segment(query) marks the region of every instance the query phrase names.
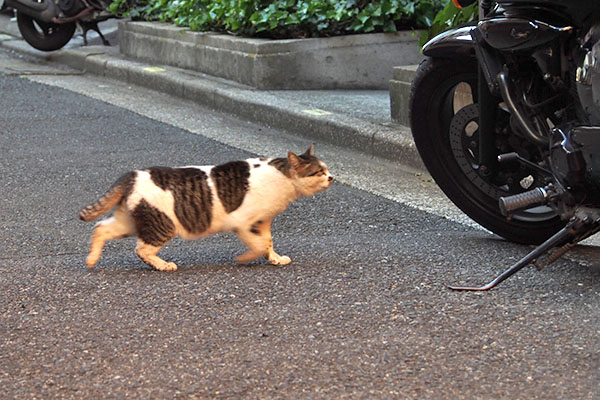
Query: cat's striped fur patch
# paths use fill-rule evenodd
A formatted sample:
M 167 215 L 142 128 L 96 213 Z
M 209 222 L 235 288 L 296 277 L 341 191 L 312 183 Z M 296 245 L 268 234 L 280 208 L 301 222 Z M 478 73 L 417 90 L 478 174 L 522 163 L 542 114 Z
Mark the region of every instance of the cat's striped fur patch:
M 235 161 L 213 167 L 211 170 L 210 175 L 216 186 L 218 195 L 226 211 L 230 213 L 237 209 L 242 203 L 245 196 L 249 188 L 250 166 L 247 161 Z
M 132 216 L 135 222 L 138 237 L 146 243 L 155 246 L 162 246 L 174 236 L 175 230 L 175 226 L 169 217 L 165 214 L 142 199 L 132 212 Z
M 174 211 L 177 218 L 185 229 L 191 233 L 201 233 L 208 229 L 210 225 L 212 217 L 212 194 L 208 182 L 208 178 L 205 172 L 197 168 L 178 168 L 154 167 L 149 169 L 149 171 L 152 181 L 159 187 L 164 190 L 168 190 L 173 194 L 174 202 Z

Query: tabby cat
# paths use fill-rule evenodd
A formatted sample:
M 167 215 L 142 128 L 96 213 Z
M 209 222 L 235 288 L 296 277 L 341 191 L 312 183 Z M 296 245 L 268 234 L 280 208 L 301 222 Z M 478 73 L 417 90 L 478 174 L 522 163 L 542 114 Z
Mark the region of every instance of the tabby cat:
M 136 254 L 146 263 L 157 270 L 174 271 L 178 266 L 174 263 L 165 261 L 156 255 L 160 249 L 176 235 L 186 239 L 195 239 L 219 232 L 234 231 L 249 250 L 235 259 L 239 263 L 246 263 L 263 256 L 274 265 L 284 265 L 292 262 L 288 256 L 281 256 L 274 251 L 271 234 L 271 223 L 274 217 L 285 209 L 289 203 L 302 196 L 309 196 L 326 189 L 332 184 L 333 179 L 324 163 L 314 156 L 314 148 L 312 144 L 307 151 L 299 156 L 290 151 L 287 158 L 258 158 L 231 162 L 216 166 L 193 166 L 177 168 L 157 167 L 129 172 L 116 181 L 110 189 L 98 200 L 81 211 L 78 217 L 85 221 L 91 221 L 107 213 L 116 205 L 116 210 L 112 216 L 97 223 L 93 232 L 89 254 L 86 263 L 89 268 L 93 268 L 101 256 L 102 248 L 107 240 L 137 235 Z

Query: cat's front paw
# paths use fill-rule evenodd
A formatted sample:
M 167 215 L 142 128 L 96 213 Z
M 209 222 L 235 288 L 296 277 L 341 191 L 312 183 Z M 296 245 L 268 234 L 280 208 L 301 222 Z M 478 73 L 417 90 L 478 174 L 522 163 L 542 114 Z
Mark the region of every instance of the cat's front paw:
M 268 260 L 274 265 L 286 265 L 291 263 L 291 259 L 287 256 L 278 256 L 270 259 Z

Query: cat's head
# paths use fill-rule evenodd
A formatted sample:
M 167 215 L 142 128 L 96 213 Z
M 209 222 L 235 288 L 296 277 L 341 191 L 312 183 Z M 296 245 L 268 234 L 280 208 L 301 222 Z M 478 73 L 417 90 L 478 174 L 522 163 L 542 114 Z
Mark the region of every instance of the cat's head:
M 314 156 L 314 146 L 311 144 L 307 151 L 299 156 L 290 151 L 287 158 L 289 164 L 292 177 L 297 188 L 303 196 L 308 196 L 324 190 L 330 187 L 333 181 L 333 177 L 329 172 L 325 163 Z

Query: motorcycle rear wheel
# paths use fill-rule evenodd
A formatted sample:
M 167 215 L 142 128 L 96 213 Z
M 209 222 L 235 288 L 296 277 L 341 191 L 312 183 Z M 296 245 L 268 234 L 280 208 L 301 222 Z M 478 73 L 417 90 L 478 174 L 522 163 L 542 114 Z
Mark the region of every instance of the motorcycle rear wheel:
M 48 23 L 37 20 L 21 12 L 17 12 L 17 24 L 20 32 L 26 42 L 36 49 L 43 51 L 52 51 L 60 49 L 68 43 L 73 36 L 77 25 L 74 22 L 70 23 L 60 24 Z
M 548 206 L 517 212 L 510 221 L 499 212 L 498 198 L 533 189 L 539 181 L 528 175 L 529 186 L 523 182 L 528 173 L 520 170 L 502 171 L 493 178 L 486 176 L 477 164 L 478 142 L 478 114 L 477 91 L 478 69 L 475 59 L 457 58 L 453 59 L 429 58 L 423 61 L 417 70 L 411 89 L 410 108 L 411 129 L 416 146 L 425 165 L 437 184 L 451 201 L 476 222 L 494 233 L 514 242 L 528 244 L 540 244 L 566 225 Z M 523 150 L 511 147 L 510 151 Z M 498 167 L 509 169 L 508 165 Z M 508 126 L 508 113 L 505 122 Z

